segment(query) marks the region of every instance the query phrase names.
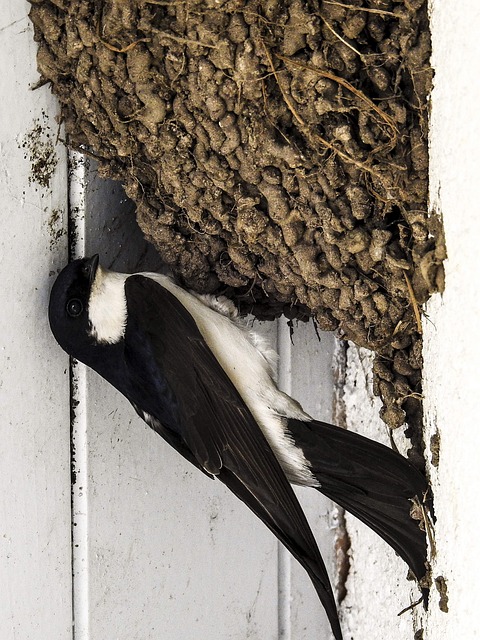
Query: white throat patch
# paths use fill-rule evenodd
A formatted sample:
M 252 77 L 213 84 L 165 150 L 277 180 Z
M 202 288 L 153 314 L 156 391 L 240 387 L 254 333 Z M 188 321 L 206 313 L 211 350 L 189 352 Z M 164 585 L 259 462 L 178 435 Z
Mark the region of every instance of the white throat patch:
M 92 286 L 88 306 L 88 315 L 91 326 L 91 335 L 99 342 L 113 344 L 118 342 L 124 335 L 127 318 L 127 308 L 124 284 L 128 275 L 105 270 L 99 265 Z

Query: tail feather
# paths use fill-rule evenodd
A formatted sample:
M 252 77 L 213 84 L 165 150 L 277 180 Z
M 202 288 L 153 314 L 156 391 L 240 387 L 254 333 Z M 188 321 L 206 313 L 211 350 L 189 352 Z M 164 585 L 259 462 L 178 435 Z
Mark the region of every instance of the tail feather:
M 426 571 L 427 549 L 425 532 L 420 529 L 418 522 L 411 517 L 412 501 L 416 498 L 421 502 L 429 490 L 425 477 L 404 457 L 381 444 L 353 432 L 318 421 L 305 422 L 289 419 L 288 428 L 297 446 L 301 448 L 319 485 L 318 490 L 357 517 L 384 539 L 407 563 L 418 580 L 424 577 Z

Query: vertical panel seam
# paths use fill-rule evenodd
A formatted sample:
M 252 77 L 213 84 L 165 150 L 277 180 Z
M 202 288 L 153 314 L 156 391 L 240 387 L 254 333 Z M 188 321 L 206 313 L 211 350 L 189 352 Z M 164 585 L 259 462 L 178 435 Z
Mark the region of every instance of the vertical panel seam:
M 86 371 L 85 366 L 70 357 L 70 421 L 71 443 L 71 526 L 72 548 L 72 584 L 73 640 L 88 640 L 90 636 L 89 629 L 89 578 L 88 555 L 88 468 L 87 445 L 87 414 L 86 410 L 87 394 Z M 77 152 L 70 151 L 68 155 L 68 225 L 69 261 L 85 254 L 85 200 L 87 169 L 87 159 Z
M 291 640 L 291 603 L 292 599 L 291 588 L 291 555 L 282 544 L 278 541 L 278 632 L 279 640 Z M 291 349 L 290 328 L 286 319 L 282 316 L 277 322 L 277 339 L 279 359 L 278 370 L 278 377 L 279 387 L 286 393 L 291 394 L 292 384 L 291 378 L 292 372 L 292 358 Z

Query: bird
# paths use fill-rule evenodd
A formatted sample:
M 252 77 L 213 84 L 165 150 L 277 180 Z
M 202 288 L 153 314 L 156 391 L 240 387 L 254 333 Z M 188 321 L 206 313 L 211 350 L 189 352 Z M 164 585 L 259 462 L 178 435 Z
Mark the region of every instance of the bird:
M 424 503 L 429 490 L 425 476 L 402 455 L 377 442 L 343 428 L 314 419 L 304 411 L 299 403 L 278 388 L 275 379 L 276 354 L 266 341 L 245 323 L 230 300 L 184 289 L 168 275 L 150 272 L 123 274 L 101 267 L 98 254 L 72 261 L 58 274 L 51 291 L 48 310 L 50 328 L 57 342 L 69 355 L 93 369 L 128 399 L 138 415 L 173 448 L 208 477 L 221 481 L 266 525 L 306 570 L 325 610 L 335 639 L 343 638 L 334 594 L 327 571 L 310 526 L 291 485 L 298 485 L 318 490 L 360 519 L 384 539 L 408 565 L 419 583 L 427 572 L 427 548 L 425 532 L 411 515 L 413 503 Z

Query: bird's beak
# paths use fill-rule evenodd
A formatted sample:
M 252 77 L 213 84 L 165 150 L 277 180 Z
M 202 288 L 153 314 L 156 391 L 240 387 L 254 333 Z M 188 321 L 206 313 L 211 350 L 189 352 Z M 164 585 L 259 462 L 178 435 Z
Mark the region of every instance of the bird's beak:
M 87 270 L 88 268 L 88 273 L 89 283 L 92 284 L 95 278 L 99 262 L 99 256 L 100 255 L 96 254 L 86 261 L 85 266 Z

